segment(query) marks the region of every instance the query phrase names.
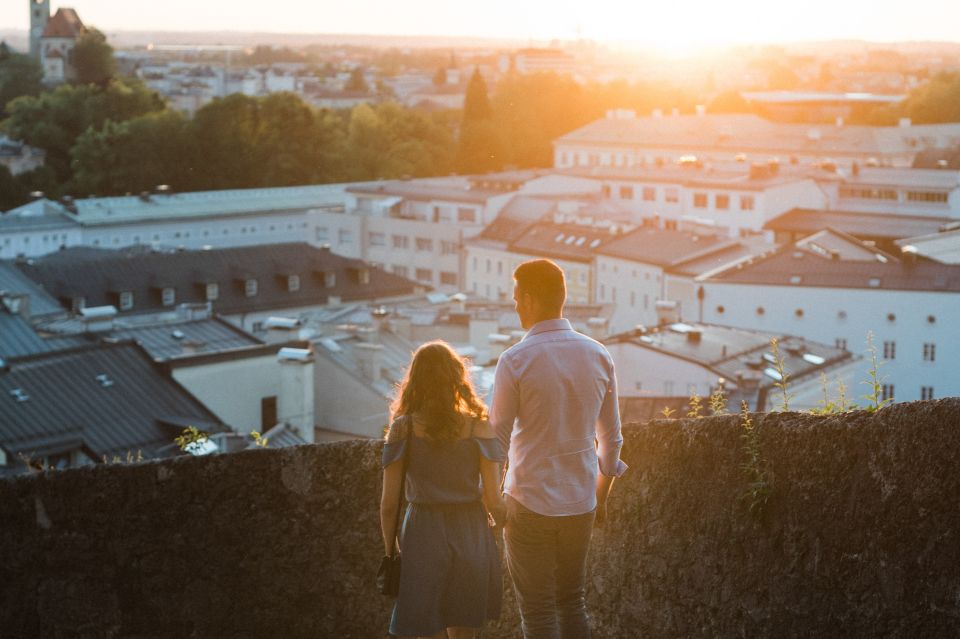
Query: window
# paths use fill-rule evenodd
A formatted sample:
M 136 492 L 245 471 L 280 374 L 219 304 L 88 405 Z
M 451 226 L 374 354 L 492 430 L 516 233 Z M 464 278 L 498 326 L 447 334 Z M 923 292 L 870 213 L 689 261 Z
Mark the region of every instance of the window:
M 755 205 L 755 201 L 754 196 L 744 195 L 739 197 L 740 206 L 740 210 L 747 211 L 754 210 Z
M 170 306 L 174 305 L 175 301 L 175 289 L 170 287 L 162 288 L 161 295 L 161 302 L 163 306 Z
M 629 303 L 631 307 L 635 307 L 635 291 L 631 291 L 630 294 L 630 301 Z
M 338 229 L 338 244 L 342 245 L 345 244 L 351 244 L 353 241 L 352 235 L 352 231 L 348 229 Z
M 423 282 L 431 283 L 433 280 L 432 270 L 428 269 L 417 268 L 415 274 L 417 280 Z
M 715 208 L 724 210 L 729 209 L 730 201 L 730 195 L 719 195 L 719 194 L 715 196 Z
M 386 241 L 385 234 L 380 232 L 368 232 L 368 241 L 370 246 L 386 246 Z
M 665 188 L 665 201 L 668 203 L 679 203 L 679 190 L 676 188 Z
M 486 258 L 486 272 L 487 274 L 491 273 L 492 267 L 492 262 L 490 258 Z
M 835 346 L 837 349 L 846 350 L 847 348 L 847 338 L 835 338 Z
M 677 221 L 675 220 L 665 220 L 664 223 L 664 229 L 667 230 L 677 230 Z
M 397 275 L 406 278 L 409 272 L 408 267 L 403 265 L 394 265 L 392 268 L 392 272 Z
M 664 381 L 664 395 L 668 397 L 673 396 L 674 392 L 674 381 Z
M 930 400 L 934 399 L 934 391 L 933 387 L 929 386 L 921 386 L 921 400 Z
M 440 221 L 441 213 L 441 207 L 436 205 L 432 207 L 432 221 L 436 223 Z
M 299 275 L 287 275 L 287 288 L 288 292 L 295 292 L 300 290 L 300 280 Z
M 502 277 L 503 273 L 503 262 L 498 260 L 497 263 L 497 275 Z
M 603 197 L 607 198 L 611 197 L 611 189 L 610 185 L 603 185 L 602 188 L 602 193 Z
M 656 191 L 655 187 L 644 187 L 642 191 L 642 197 L 644 201 L 656 201 Z
M 907 201 L 912 202 L 948 203 L 948 194 L 941 192 L 911 191 L 907 191 Z
M 457 211 L 457 216 L 458 222 L 463 222 L 472 223 L 476 222 L 476 211 L 474 208 L 466 207 L 459 207 Z
M 120 310 L 129 310 L 133 308 L 134 304 L 134 300 L 133 293 L 128 291 L 124 291 L 119 294 L 119 304 Z
M 417 251 L 426 251 L 428 252 L 433 250 L 433 239 L 417 237 L 415 240 L 415 246 Z
M 392 235 L 392 244 L 393 248 L 398 249 L 409 249 L 409 237 L 402 235 Z
M 440 249 L 441 255 L 452 255 L 457 253 L 457 243 L 450 241 L 442 240 L 440 243 Z
M 898 199 L 897 190 L 876 188 L 841 186 L 839 189 L 839 197 L 844 198 L 866 199 L 895 201 Z
M 633 187 L 627 186 L 621 186 L 619 189 L 619 197 L 622 199 L 633 199 L 634 195 Z
M 336 272 L 324 272 L 324 286 L 327 288 L 333 288 L 336 284 Z
M 884 341 L 883 346 L 883 359 L 887 360 L 891 360 L 895 359 L 896 355 L 896 346 L 895 341 Z
M 927 361 L 931 362 L 935 361 L 936 355 L 936 347 L 935 343 L 923 343 L 923 361 Z
M 440 284 L 445 285 L 456 286 L 458 282 L 457 274 L 454 272 L 440 271 Z
M 693 206 L 697 208 L 706 208 L 707 206 L 708 198 L 706 193 L 695 193 L 693 197 Z
M 894 384 L 882 384 L 881 389 L 881 401 L 889 400 L 894 401 Z
M 205 284 L 205 299 L 208 301 L 214 301 L 218 299 L 219 295 L 219 288 L 217 283 L 211 282 Z
M 257 295 L 258 289 L 258 283 L 257 279 L 253 278 L 249 278 L 244 280 L 244 293 L 246 297 L 253 297 Z

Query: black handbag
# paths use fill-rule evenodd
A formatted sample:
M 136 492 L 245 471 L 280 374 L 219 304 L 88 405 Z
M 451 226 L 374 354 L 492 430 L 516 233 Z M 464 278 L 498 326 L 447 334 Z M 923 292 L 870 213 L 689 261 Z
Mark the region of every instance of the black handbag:
M 395 525 L 395 542 L 390 555 L 382 558 L 378 571 L 376 581 L 378 591 L 385 596 L 396 597 L 399 593 L 401 565 L 401 558 L 398 552 L 402 507 L 405 489 L 405 481 L 411 445 L 410 437 L 412 428 L 411 420 L 407 416 L 406 423 L 407 428 L 406 439 L 406 446 L 403 457 L 399 499 Z

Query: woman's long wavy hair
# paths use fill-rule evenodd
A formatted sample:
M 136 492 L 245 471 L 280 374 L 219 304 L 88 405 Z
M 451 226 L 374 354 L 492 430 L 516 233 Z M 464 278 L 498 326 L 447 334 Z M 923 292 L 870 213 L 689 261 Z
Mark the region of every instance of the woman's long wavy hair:
M 483 402 L 478 398 L 461 358 L 446 342 L 438 340 L 424 344 L 414 352 L 411 363 L 402 382 L 398 387 L 396 397 L 391 406 L 391 415 L 394 420 L 397 416 L 418 414 L 426 423 L 425 429 L 429 437 L 436 441 L 452 441 L 458 438 L 465 417 L 487 418 L 487 409 Z

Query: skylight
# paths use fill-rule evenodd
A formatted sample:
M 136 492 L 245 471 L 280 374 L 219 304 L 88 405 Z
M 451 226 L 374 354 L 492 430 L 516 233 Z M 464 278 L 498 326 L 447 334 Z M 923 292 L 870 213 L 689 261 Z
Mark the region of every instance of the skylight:
M 596 248 L 601 242 L 600 238 L 595 238 L 597 239 L 592 240 L 589 245 L 590 248 Z
M 804 353 L 802 357 L 806 362 L 816 365 L 821 365 L 825 363 L 825 358 L 811 353 Z
M 562 242 L 565 238 L 565 234 L 563 233 L 558 233 L 556 237 L 555 238 L 555 242 Z
M 769 377 L 777 381 L 782 381 L 782 377 L 778 371 L 773 368 L 769 367 L 764 369 L 764 374 Z

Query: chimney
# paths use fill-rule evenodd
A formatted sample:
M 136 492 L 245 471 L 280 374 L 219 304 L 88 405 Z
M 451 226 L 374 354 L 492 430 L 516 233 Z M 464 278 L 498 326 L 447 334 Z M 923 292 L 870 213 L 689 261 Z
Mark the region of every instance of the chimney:
M 314 443 L 315 415 L 314 386 L 314 354 L 310 348 L 283 347 L 279 349 L 277 356 L 280 367 L 280 386 L 277 401 L 277 417 L 280 422 L 286 423 L 297 430 L 302 438 L 309 443 Z
M 263 322 L 263 327 L 266 332 L 265 341 L 268 343 L 277 343 L 288 342 L 296 338 L 303 323 L 298 319 L 272 316 Z
M 374 344 L 378 343 L 378 328 L 375 326 L 361 326 L 356 329 L 356 334 L 363 343 Z
M 686 332 L 687 341 L 691 343 L 696 344 L 700 343 L 702 336 L 702 330 L 698 329 L 694 329 Z
M 380 381 L 382 372 L 382 357 L 383 345 L 365 342 L 354 344 L 355 359 L 365 379 L 371 382 L 375 382 Z
M 86 307 L 79 309 L 80 318 L 85 332 L 98 332 L 111 331 L 113 328 L 113 324 L 117 311 L 115 307 L 111 306 L 101 306 L 97 307 Z
M 371 315 L 375 329 L 380 333 L 389 329 L 389 322 L 390 312 L 385 308 L 387 307 L 381 305 L 381 306 L 375 309 L 371 313 Z
M 901 254 L 904 264 L 910 266 L 915 265 L 917 261 L 918 252 L 916 247 L 912 245 L 906 245 L 901 248 Z

